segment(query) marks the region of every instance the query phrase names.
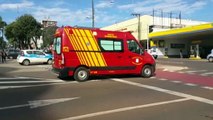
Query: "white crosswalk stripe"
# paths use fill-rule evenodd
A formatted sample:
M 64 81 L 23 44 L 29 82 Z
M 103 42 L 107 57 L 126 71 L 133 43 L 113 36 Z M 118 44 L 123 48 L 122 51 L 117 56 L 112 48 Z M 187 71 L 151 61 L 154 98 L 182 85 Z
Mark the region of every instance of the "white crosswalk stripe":
M 163 71 L 172 72 L 176 72 L 182 74 L 188 74 L 195 75 L 193 74 L 204 76 L 208 76 L 213 77 L 213 72 L 211 72 L 207 70 L 191 70 L 187 69 L 179 70 L 170 70 L 166 68 L 164 69 L 163 70 Z
M 8 89 L 19 88 L 30 87 L 43 86 L 50 85 L 59 84 L 63 84 L 68 83 L 64 81 L 59 79 L 49 79 L 39 78 L 23 77 L 15 77 L 13 78 L 0 78 L 0 89 Z

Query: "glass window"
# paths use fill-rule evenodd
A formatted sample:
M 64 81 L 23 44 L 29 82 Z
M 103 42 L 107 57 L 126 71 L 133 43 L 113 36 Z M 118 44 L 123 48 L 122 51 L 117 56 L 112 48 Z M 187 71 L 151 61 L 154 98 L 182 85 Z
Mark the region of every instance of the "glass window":
M 26 51 L 27 54 L 32 54 L 32 51 Z
M 140 54 L 141 50 L 138 44 L 135 40 L 128 40 L 127 42 L 129 51 Z
M 104 40 L 100 40 L 100 46 L 102 51 L 109 51 L 114 52 L 112 51 L 119 52 L 123 51 L 123 46 L 121 45 L 123 45 L 121 40 L 107 40 L 109 39 L 106 40 L 102 39 Z
M 55 50 L 57 54 L 61 54 L 61 38 L 59 37 L 57 37 L 55 43 Z
M 34 51 L 34 54 L 39 55 L 44 55 L 44 53 L 40 51 Z

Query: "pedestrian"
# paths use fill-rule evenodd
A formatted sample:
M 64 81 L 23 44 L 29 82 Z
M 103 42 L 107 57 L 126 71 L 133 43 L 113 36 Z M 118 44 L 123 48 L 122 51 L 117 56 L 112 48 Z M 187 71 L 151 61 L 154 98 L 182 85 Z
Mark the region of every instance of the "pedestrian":
M 180 49 L 180 58 L 183 58 L 182 49 Z
M 0 51 L 0 55 L 1 63 L 3 59 L 2 58 L 2 51 Z
M 2 63 L 6 62 L 6 57 L 7 55 L 5 51 L 4 50 L 3 48 L 2 55 Z

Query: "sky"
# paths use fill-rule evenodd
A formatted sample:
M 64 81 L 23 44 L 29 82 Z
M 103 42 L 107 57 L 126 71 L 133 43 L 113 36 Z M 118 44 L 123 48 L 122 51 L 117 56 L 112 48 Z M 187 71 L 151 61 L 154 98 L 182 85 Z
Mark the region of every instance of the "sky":
M 162 10 L 165 17 L 168 17 L 169 13 L 172 13 L 173 17 L 177 17 L 181 11 L 181 17 L 184 19 L 189 19 L 199 21 L 213 22 L 213 0 L 94 0 L 95 18 L 95 27 L 103 27 L 136 17 L 131 15 L 133 13 L 144 15 L 152 15 L 153 8 L 156 12 L 156 15 L 161 13 Z M 31 14 L 36 20 L 40 22 L 45 19 L 53 20 L 58 22 L 57 24 L 59 27 L 63 25 L 77 26 L 81 26 L 92 27 L 92 0 L 0 0 L 0 15 L 4 21 L 8 24 L 15 21 L 19 17 L 25 14 Z

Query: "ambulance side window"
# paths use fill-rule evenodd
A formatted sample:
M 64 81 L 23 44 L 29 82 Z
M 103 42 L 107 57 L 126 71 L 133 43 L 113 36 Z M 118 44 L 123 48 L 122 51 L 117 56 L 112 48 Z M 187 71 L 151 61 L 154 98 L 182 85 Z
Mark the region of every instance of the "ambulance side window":
M 140 54 L 141 54 L 141 50 L 142 51 L 139 46 L 135 40 L 128 40 L 127 42 L 128 46 L 128 50 L 135 53 Z
M 101 49 L 101 51 L 112 52 L 122 52 L 123 50 L 123 41 L 119 40 L 114 40 L 106 39 L 108 40 L 103 39 L 99 39 L 99 45 Z

